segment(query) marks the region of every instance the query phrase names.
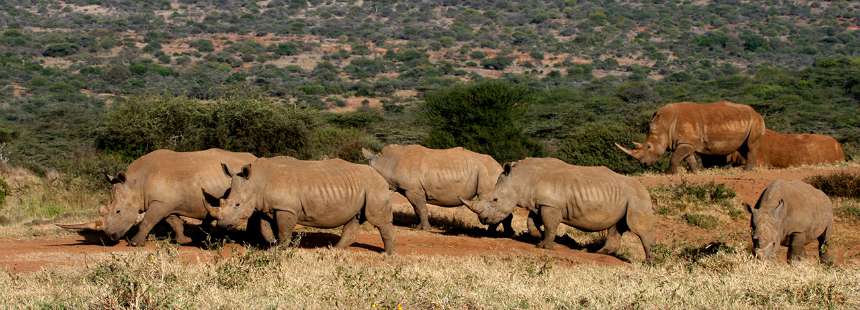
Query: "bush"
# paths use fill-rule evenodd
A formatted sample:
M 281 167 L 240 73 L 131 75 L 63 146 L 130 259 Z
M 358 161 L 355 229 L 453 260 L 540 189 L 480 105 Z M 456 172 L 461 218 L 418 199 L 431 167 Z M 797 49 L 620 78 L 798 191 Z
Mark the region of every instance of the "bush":
M 503 56 L 498 56 L 491 58 L 483 59 L 481 62 L 481 66 L 486 69 L 497 70 L 503 70 L 512 64 L 514 60 L 509 57 Z
M 69 43 L 60 43 L 58 44 L 54 44 L 48 45 L 44 51 L 43 51 L 42 55 L 48 57 L 62 57 L 74 54 L 80 49 L 77 45 Z
M 523 129 L 523 123 L 529 92 L 526 88 L 502 80 L 486 80 L 470 84 L 458 85 L 428 94 L 422 107 L 422 112 L 431 128 L 426 144 L 431 147 L 444 148 L 461 146 L 476 152 L 488 154 L 500 161 L 510 161 L 540 153 L 539 147 L 526 136 Z
M 617 172 L 624 173 L 635 173 L 644 171 L 643 166 L 637 161 L 614 147 L 614 143 L 622 143 L 626 141 L 632 141 L 641 140 L 634 129 L 621 123 L 609 121 L 589 123 L 576 127 L 561 143 L 555 156 L 571 164 L 590 166 L 605 166 Z
M 252 96 L 248 98 L 226 98 L 208 102 L 179 97 L 136 97 L 116 106 L 108 112 L 96 135 L 96 144 L 98 148 L 134 158 L 159 148 L 165 148 L 180 151 L 191 151 L 216 147 L 234 151 L 250 152 L 262 157 L 281 154 L 299 157 L 310 157 L 311 130 L 318 125 L 317 116 L 309 111 L 286 107 L 273 101 Z
M 6 197 L 8 196 L 10 190 L 9 186 L 5 180 L 6 179 L 0 178 L 0 208 L 4 205 Z
M 381 149 L 382 145 L 378 140 L 358 129 L 351 128 L 324 127 L 314 132 L 314 138 L 313 157 L 318 158 L 326 157 L 331 158 L 339 158 L 353 162 L 359 162 L 364 160 L 361 150 L 362 148 L 375 149 Z
M 843 172 L 839 172 L 829 175 L 823 175 L 808 177 L 805 181 L 829 196 L 856 198 L 860 198 L 860 175 Z
M 200 40 L 191 41 L 190 46 L 196 49 L 200 52 L 206 52 L 206 53 L 214 51 L 214 47 L 213 43 L 209 40 L 205 39 L 198 39 Z
M 687 224 L 705 229 L 711 229 L 716 227 L 719 222 L 716 217 L 709 215 L 703 214 L 689 213 L 683 215 L 683 219 L 685 220 Z

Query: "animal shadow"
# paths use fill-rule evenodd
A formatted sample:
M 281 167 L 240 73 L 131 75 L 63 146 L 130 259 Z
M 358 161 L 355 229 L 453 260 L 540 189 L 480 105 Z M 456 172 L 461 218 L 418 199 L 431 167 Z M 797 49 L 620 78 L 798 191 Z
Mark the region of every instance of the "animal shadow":
M 473 225 L 458 218 L 446 217 L 435 217 L 431 215 L 429 219 L 430 223 L 434 230 L 438 229 L 442 235 L 457 236 L 482 237 L 506 237 L 502 231 L 502 227 L 500 224 L 496 232 L 491 232 L 486 228 Z M 413 213 L 400 211 L 393 211 L 393 221 L 394 225 L 404 227 L 415 228 L 418 224 L 417 216 Z

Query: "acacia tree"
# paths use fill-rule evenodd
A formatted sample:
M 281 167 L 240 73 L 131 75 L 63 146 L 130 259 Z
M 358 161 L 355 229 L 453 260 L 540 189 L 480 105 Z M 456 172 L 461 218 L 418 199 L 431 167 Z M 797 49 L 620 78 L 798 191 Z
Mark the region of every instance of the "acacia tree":
M 541 149 L 525 135 L 523 125 L 529 94 L 528 88 L 499 80 L 486 80 L 470 84 L 458 85 L 431 93 L 426 96 L 422 111 L 431 128 L 426 143 L 429 147 L 442 148 L 462 146 L 473 151 L 488 154 L 500 161 L 509 161 L 539 154 Z

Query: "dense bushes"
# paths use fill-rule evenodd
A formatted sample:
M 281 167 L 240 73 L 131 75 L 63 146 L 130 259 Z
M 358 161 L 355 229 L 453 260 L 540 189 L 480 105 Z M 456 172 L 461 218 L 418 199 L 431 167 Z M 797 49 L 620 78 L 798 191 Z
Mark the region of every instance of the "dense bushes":
M 319 112 L 284 105 L 268 99 L 253 96 L 245 98 L 230 97 L 209 101 L 202 101 L 179 97 L 136 97 L 118 105 L 105 114 L 105 118 L 96 135 L 96 144 L 100 149 L 121 154 L 131 159 L 156 149 L 165 148 L 181 151 L 190 151 L 215 147 L 229 150 L 250 152 L 259 156 L 288 155 L 301 158 L 312 158 L 324 156 L 357 159 L 362 147 L 375 147 L 376 140 L 359 129 L 342 129 L 323 124 Z
M 524 115 L 527 103 L 528 89 L 505 81 L 497 80 L 487 80 L 467 85 L 458 85 L 429 94 L 425 98 L 423 113 L 430 127 L 429 137 L 426 142 L 429 147 L 443 148 L 461 146 L 474 151 L 491 155 L 499 161 L 515 160 L 540 153 L 539 147 L 526 136 L 523 129 Z
M 631 141 L 642 141 L 642 136 L 636 130 L 620 123 L 607 121 L 588 123 L 574 128 L 567 138 L 562 141 L 556 155 L 560 159 L 572 164 L 594 166 L 602 165 L 621 173 L 641 172 L 644 168 L 639 162 L 614 147 L 614 143 L 627 143 Z
M 860 198 L 860 175 L 842 172 L 829 175 L 820 175 L 807 178 L 805 181 L 830 196 L 856 198 Z

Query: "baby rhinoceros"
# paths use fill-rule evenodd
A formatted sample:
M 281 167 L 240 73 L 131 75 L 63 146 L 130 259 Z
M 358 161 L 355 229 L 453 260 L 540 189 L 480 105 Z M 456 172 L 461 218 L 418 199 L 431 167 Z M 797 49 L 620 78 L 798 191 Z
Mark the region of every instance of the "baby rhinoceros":
M 380 231 L 386 254 L 392 254 L 394 250 L 394 228 L 392 222 L 392 212 L 389 203 L 391 192 L 385 179 L 368 166 L 350 163 L 339 159 L 307 161 L 281 157 L 261 158 L 241 168 L 239 172 L 233 173 L 230 167 L 224 165 L 224 171 L 232 177 L 230 193 L 215 202 L 209 194 L 207 209 L 216 220 L 219 227 L 245 230 L 250 217 L 255 211 L 261 213 L 264 222 L 272 221 L 276 224 L 279 241 L 289 241 L 295 224 L 320 228 L 333 228 L 343 226 L 342 237 L 335 246 L 341 248 L 352 244 L 360 224 L 366 219 Z M 262 235 L 268 239 L 273 239 L 270 223 L 261 223 Z
M 776 180 L 769 184 L 759 198 L 754 208 L 748 204 L 743 203 L 751 215 L 751 231 L 753 247 L 756 257 L 768 259 L 773 258 L 777 244 L 789 247 L 788 257 L 792 262 L 803 258 L 805 245 L 817 239 L 819 245 L 819 258 L 822 263 L 831 263 L 831 258 L 827 252 L 827 245 L 833 230 L 833 215 L 831 202 L 826 194 L 806 183 L 799 181 Z
M 622 233 L 630 231 L 638 235 L 643 246 L 647 262 L 652 260 L 651 249 L 654 243 L 653 230 L 654 216 L 649 193 L 639 182 L 632 178 L 618 174 L 605 167 L 593 167 L 575 166 L 553 158 L 529 158 L 515 162 L 506 164 L 493 192 L 478 201 L 462 201 L 479 215 L 480 220 L 485 224 L 497 223 L 512 214 L 515 207 L 526 208 L 540 220 L 544 226 L 543 239 L 537 246 L 544 248 L 552 248 L 557 228 L 560 222 L 587 232 L 608 230 L 607 243 L 597 252 L 607 254 L 616 253 L 620 245 Z M 530 230 L 534 230 L 533 218 L 530 218 Z

